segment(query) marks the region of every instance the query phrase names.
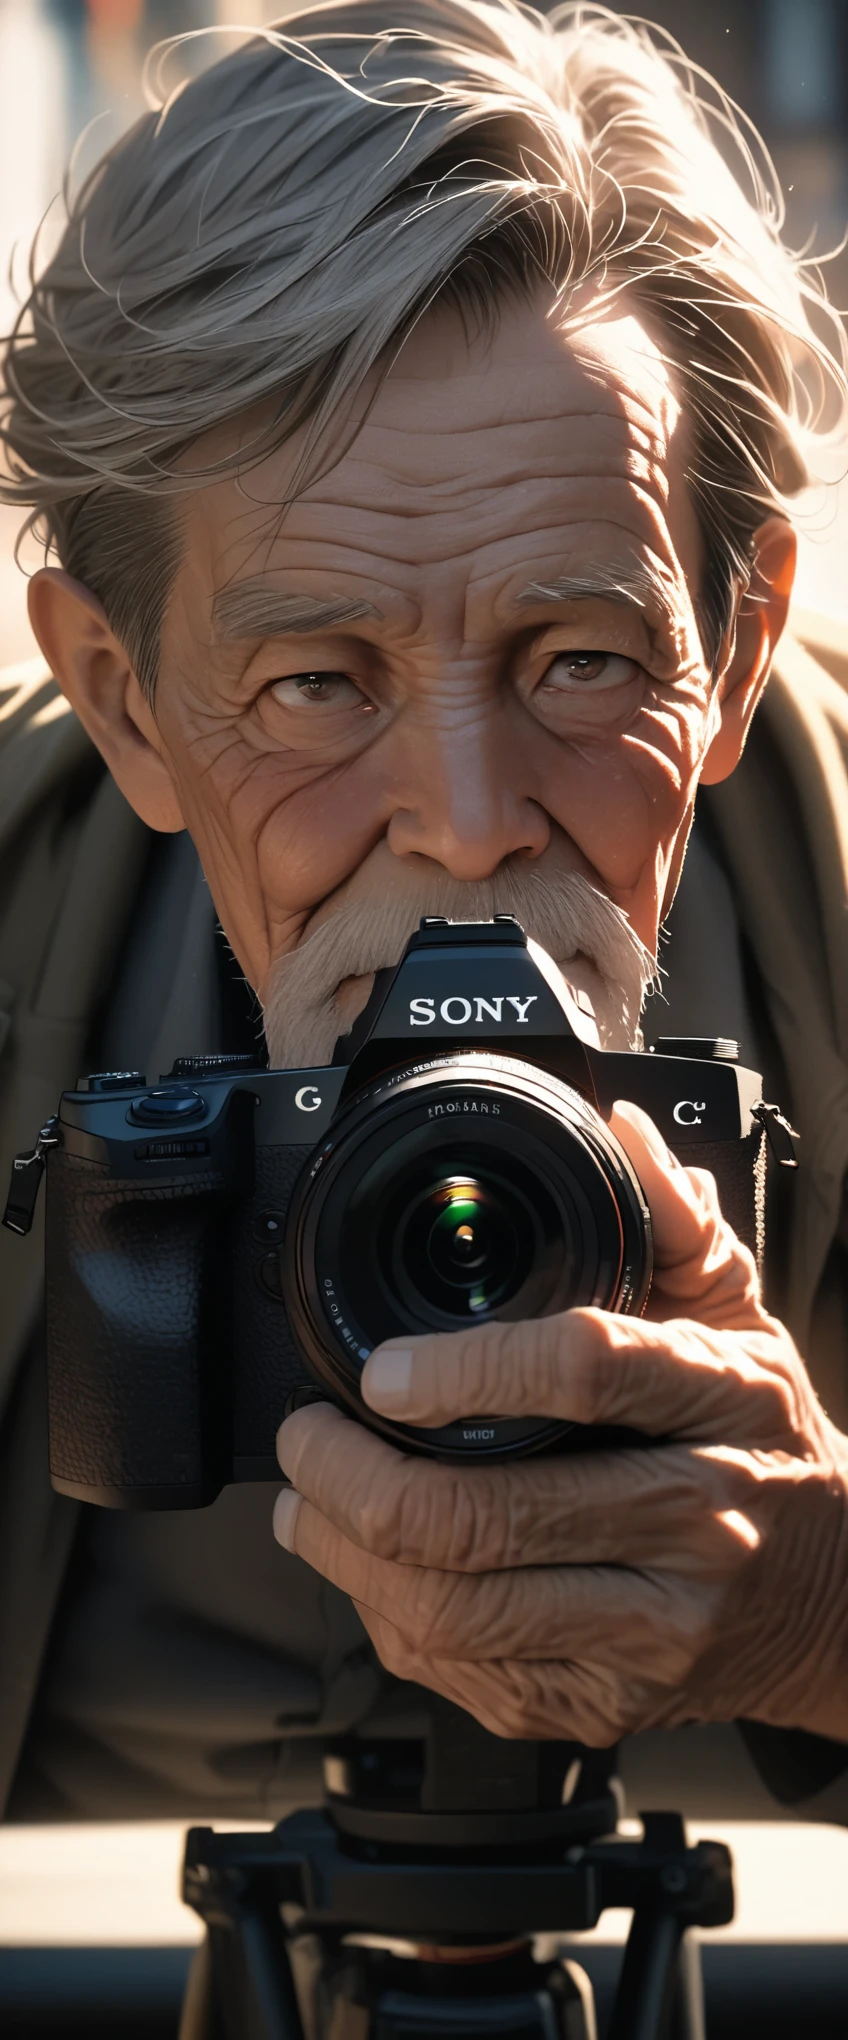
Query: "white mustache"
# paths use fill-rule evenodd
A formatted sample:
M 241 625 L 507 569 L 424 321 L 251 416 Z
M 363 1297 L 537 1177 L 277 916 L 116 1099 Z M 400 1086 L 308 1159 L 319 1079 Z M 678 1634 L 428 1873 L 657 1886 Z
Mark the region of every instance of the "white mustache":
M 276 1067 L 318 1066 L 329 1061 L 344 1025 L 336 995 L 343 981 L 396 965 L 422 915 L 441 915 L 454 920 L 488 920 L 503 912 L 517 917 L 528 936 L 545 949 L 574 985 L 590 992 L 602 1047 L 632 1047 L 638 1036 L 639 1018 L 645 993 L 656 977 L 656 963 L 619 908 L 580 874 L 567 872 L 554 879 L 544 873 L 505 866 L 489 880 L 465 883 L 430 873 L 414 891 L 407 883 L 378 900 L 353 896 L 343 899 L 334 913 L 273 966 L 264 988 L 264 1026 L 271 1064 Z

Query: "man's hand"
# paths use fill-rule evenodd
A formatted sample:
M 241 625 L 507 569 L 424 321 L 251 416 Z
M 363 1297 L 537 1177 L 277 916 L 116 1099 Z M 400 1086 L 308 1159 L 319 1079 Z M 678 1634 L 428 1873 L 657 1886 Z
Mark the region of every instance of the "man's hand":
M 611 1121 L 645 1188 L 654 1224 L 655 1276 L 645 1319 L 637 1320 L 586 1308 L 525 1324 L 494 1324 L 375 1351 L 363 1372 L 363 1395 L 372 1408 L 406 1423 L 437 1425 L 461 1415 L 534 1415 L 635 1428 L 646 1443 L 491 1466 L 449 1467 L 408 1456 L 326 1405 L 299 1410 L 278 1433 L 279 1462 L 293 1485 L 278 1497 L 274 1526 L 279 1539 L 351 1595 L 387 1669 L 449 1696 L 502 1736 L 573 1738 L 598 1747 L 647 1726 L 748 1717 L 848 1739 L 848 1442 L 824 1416 L 789 1334 L 761 1306 L 754 1263 L 721 1216 L 712 1177 L 679 1167 L 642 1111 L 621 1104 Z

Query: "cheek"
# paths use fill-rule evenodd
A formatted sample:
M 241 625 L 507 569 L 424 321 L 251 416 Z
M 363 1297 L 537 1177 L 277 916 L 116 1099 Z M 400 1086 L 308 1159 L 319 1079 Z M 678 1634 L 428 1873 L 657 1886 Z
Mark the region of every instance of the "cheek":
M 544 804 L 616 896 L 628 897 L 646 876 L 655 877 L 673 843 L 691 802 L 703 748 L 705 717 L 702 704 L 676 700 L 672 703 L 645 703 L 628 731 L 584 737 L 561 748 L 555 763 L 548 767 Z
M 656 842 L 661 843 L 675 830 L 694 797 L 703 756 L 707 714 L 702 703 L 676 699 L 672 704 L 657 702 L 644 708 L 637 724 L 623 739 L 623 750 L 629 768 L 650 804 Z
M 368 752 L 333 768 L 290 779 L 287 787 L 278 787 L 277 798 L 266 803 L 265 817 L 256 840 L 260 880 L 266 897 L 282 913 L 307 913 L 353 874 L 384 833 L 392 810 L 384 772 Z
M 205 729 L 165 736 L 188 827 L 196 844 L 218 913 L 243 967 L 254 984 L 262 982 L 271 958 L 295 942 L 307 914 L 358 866 L 385 828 L 386 819 L 368 755 L 324 766 L 293 754 L 257 748 L 236 726 L 210 723 Z

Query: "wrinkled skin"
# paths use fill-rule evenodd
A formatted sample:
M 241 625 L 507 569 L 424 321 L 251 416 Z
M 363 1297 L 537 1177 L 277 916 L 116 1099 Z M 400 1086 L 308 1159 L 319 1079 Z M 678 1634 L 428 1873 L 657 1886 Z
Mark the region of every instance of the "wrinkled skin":
M 535 1415 L 634 1427 L 662 1443 L 480 1468 L 435 1466 L 402 1453 L 325 1405 L 294 1413 L 278 1433 L 279 1462 L 293 1485 L 277 1501 L 276 1527 L 279 1538 L 351 1595 L 386 1667 L 460 1702 L 497 1734 L 521 1738 L 572 1737 L 596 1747 L 648 1726 L 748 1717 L 848 1737 L 848 1443 L 826 1419 L 787 1331 L 762 1308 L 753 1259 L 721 1217 L 711 1175 L 676 1166 L 648 1117 L 629 1104 L 616 1108 L 613 1124 L 647 1189 L 655 1230 L 656 1272 L 645 1320 L 635 1321 L 584 1308 L 526 1326 L 490 1325 L 458 1336 L 410 1340 L 411 1368 L 381 1349 L 366 1364 L 362 1388 L 371 1407 L 407 1423 L 438 1424 L 457 1413 Z
M 593 325 L 567 341 L 539 306 L 505 306 L 495 336 L 469 343 L 458 319 L 441 313 L 424 320 L 388 376 L 351 447 L 278 518 L 300 450 L 296 441 L 245 474 L 193 491 L 184 502 L 185 550 L 165 615 L 154 716 L 97 600 L 58 569 L 32 579 L 29 612 L 44 652 L 127 798 L 155 829 L 190 828 L 222 922 L 249 982 L 261 992 L 277 959 L 334 912 L 342 891 L 378 903 L 428 866 L 461 882 L 488 878 L 508 859 L 583 874 L 619 905 L 652 955 L 680 871 L 698 778 L 722 778 L 735 765 L 787 611 L 796 548 L 788 524 L 773 517 L 760 529 L 754 586 L 720 652 L 715 690 L 696 622 L 702 545 L 687 473 L 688 429 L 657 348 L 630 314 Z M 246 583 L 272 597 L 340 598 L 367 605 L 368 614 L 316 631 L 281 629 L 267 614 L 226 636 L 212 604 Z M 574 585 L 609 567 L 651 578 L 660 593 L 640 601 L 583 593 L 564 602 L 545 592 L 564 577 Z M 197 461 L 221 457 L 225 433 L 199 450 Z
M 703 547 L 687 478 L 688 434 L 669 371 L 629 308 L 567 340 L 541 305 L 507 306 L 494 336 L 469 340 L 456 318 L 431 313 L 396 362 L 352 445 L 278 518 L 300 448 L 284 447 L 242 476 L 198 486 L 182 500 L 183 554 L 165 611 L 155 713 L 97 598 L 57 568 L 32 577 L 29 613 L 46 658 L 127 798 L 153 829 L 190 828 L 223 926 L 250 982 L 261 992 L 279 960 L 352 895 L 379 907 L 425 871 L 473 882 L 518 859 L 544 875 L 577 870 L 618 904 L 649 951 L 675 892 L 699 781 L 723 779 L 736 766 L 787 612 L 796 549 L 789 525 L 772 516 L 756 532 L 750 589 L 742 588 L 712 675 L 698 627 Z M 276 1525 L 305 1558 L 352 1593 L 387 1666 L 450 1693 L 502 1734 L 574 1736 L 599 1745 L 648 1722 L 752 1716 L 844 1734 L 845 1445 L 821 1413 L 786 1332 L 760 1309 L 750 1261 L 720 1220 L 709 1186 L 643 1149 L 657 1135 L 619 1119 L 650 1198 L 660 1259 L 647 1322 L 630 1323 L 596 1312 L 417 1344 L 409 1403 L 385 1411 L 425 1423 L 492 1408 L 609 1419 L 664 1436 L 661 1446 L 458 1472 L 408 1459 L 327 1407 L 300 1412 L 282 1429 L 281 1462 L 305 1499 L 283 1496 Z M 357 615 L 309 629 L 257 609 L 226 635 L 212 604 L 247 580 L 254 594 L 359 604 Z M 593 575 L 611 568 L 653 580 L 655 594 L 642 601 L 586 591 Z M 351 1018 L 369 989 L 351 978 Z M 573 586 L 566 602 L 550 593 L 563 578 Z M 364 1383 L 376 1404 L 374 1359 Z

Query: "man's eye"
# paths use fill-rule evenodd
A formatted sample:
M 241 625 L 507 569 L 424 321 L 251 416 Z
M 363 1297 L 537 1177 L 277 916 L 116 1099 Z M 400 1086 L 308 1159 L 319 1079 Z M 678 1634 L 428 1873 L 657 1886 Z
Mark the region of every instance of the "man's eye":
M 640 669 L 637 662 L 624 656 L 605 653 L 601 651 L 579 651 L 557 653 L 544 676 L 540 685 L 561 691 L 576 691 L 591 687 L 594 692 L 622 685 L 635 678 Z
M 345 709 L 356 708 L 368 712 L 374 706 L 356 685 L 344 675 L 336 672 L 314 672 L 291 676 L 273 684 L 270 691 L 275 700 L 287 708 L 306 709 L 311 707 Z

